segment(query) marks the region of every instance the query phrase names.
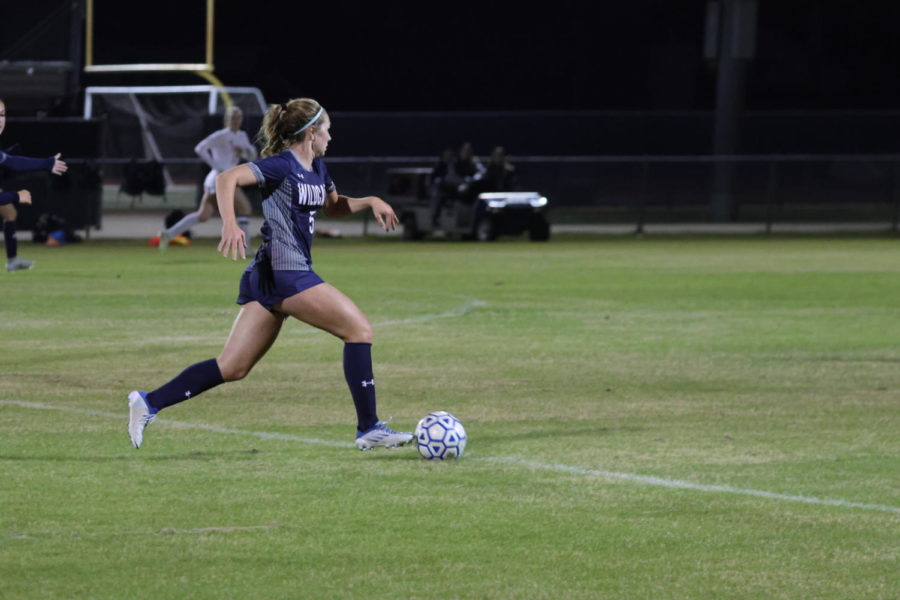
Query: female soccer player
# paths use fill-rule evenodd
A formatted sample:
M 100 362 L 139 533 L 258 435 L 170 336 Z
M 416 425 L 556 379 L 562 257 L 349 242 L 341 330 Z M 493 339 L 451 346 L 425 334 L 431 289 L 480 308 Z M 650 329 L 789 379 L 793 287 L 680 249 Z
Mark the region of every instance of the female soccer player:
M 217 203 L 224 224 L 218 250 L 226 257 L 245 259 L 245 234 L 235 221 L 234 194 L 237 187 L 257 183 L 262 187 L 265 222 L 262 231 L 264 242 L 241 278 L 237 303 L 242 306 L 219 357 L 194 364 L 166 384 L 149 393 L 134 391 L 129 394 L 130 419 L 129 432 L 134 447 L 140 448 L 144 430 L 160 410 L 187 399 L 224 382 L 238 380 L 246 376 L 274 342 L 288 315 L 334 335 L 344 341 L 343 358 L 344 373 L 357 413 L 356 446 L 362 450 L 403 445 L 414 439 L 412 434 L 393 431 L 378 419 L 371 356 L 372 328 L 365 316 L 349 298 L 320 278 L 312 269 L 311 248 L 317 211 L 334 218 L 371 208 L 377 222 L 386 231 L 395 229 L 398 219 L 392 208 L 378 197 L 353 198 L 339 195 L 321 157 L 325 154 L 330 138 L 330 118 L 316 100 L 301 98 L 268 108 L 259 136 L 264 140 L 263 159 L 231 168 L 216 178 Z
M 171 239 L 200 223 L 207 221 L 214 212 L 216 200 L 215 178 L 219 174 L 237 165 L 243 160 L 253 160 L 257 158 L 257 151 L 242 128 L 243 114 L 239 107 L 232 107 L 225 111 L 224 119 L 225 127 L 211 134 L 196 145 L 195 153 L 209 165 L 211 169 L 204 182 L 204 193 L 198 210 L 187 215 L 175 224 L 159 234 L 159 249 L 165 251 Z M 251 204 L 242 190 L 236 189 L 234 195 L 238 224 L 244 232 L 246 241 L 250 239 L 250 226 Z
M 18 192 L 0 192 L 0 197 L 4 197 L 0 204 L 0 218 L 3 222 L 3 233 L 7 259 L 6 269 L 10 272 L 33 268 L 34 262 L 18 258 L 17 251 L 16 220 L 17 214 L 15 203 L 31 204 L 31 195 L 26 189 Z M 66 163 L 60 160 L 60 153 L 51 158 L 43 159 L 16 156 L 0 151 L 0 167 L 16 171 L 49 170 L 56 175 L 62 175 L 67 169 Z M 4 101 L 0 98 L 0 135 L 6 126 L 6 107 Z M 9 194 L 16 194 L 15 198 Z

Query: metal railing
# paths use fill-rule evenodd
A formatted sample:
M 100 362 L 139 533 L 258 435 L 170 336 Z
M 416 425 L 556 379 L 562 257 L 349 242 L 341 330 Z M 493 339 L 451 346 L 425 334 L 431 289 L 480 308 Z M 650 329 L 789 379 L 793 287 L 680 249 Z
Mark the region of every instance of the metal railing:
M 763 223 L 767 232 L 776 223 L 825 222 L 881 223 L 896 233 L 900 216 L 900 155 L 838 155 L 650 156 L 512 156 L 509 161 L 517 167 L 518 188 L 538 191 L 550 198 L 553 223 L 588 223 L 631 224 L 639 234 L 649 223 Z M 342 193 L 354 196 L 386 193 L 387 170 L 399 167 L 430 167 L 436 160 L 432 157 L 327 157 L 328 168 Z M 205 169 L 196 158 L 165 159 L 164 166 L 180 173 L 182 184 L 198 183 Z M 108 184 L 121 178 L 122 167 L 133 159 L 93 159 Z M 83 159 L 68 159 L 71 164 Z

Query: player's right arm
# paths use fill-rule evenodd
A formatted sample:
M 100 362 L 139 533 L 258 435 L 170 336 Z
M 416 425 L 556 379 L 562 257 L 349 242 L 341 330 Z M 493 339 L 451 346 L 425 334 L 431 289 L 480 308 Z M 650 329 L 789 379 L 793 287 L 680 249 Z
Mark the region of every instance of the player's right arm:
M 221 239 L 217 249 L 226 258 L 230 255 L 234 261 L 239 255 L 242 259 L 246 258 L 244 234 L 236 222 L 234 203 L 235 190 L 239 187 L 255 184 L 259 181 L 256 175 L 246 163 L 227 170 L 216 176 L 216 199 L 220 216 L 223 222 Z
M 48 170 L 55 174 L 60 175 L 66 171 L 67 167 L 66 163 L 60 160 L 60 154 L 57 154 L 53 157 L 42 159 L 13 155 L 0 151 L 0 166 L 16 171 L 21 171 Z

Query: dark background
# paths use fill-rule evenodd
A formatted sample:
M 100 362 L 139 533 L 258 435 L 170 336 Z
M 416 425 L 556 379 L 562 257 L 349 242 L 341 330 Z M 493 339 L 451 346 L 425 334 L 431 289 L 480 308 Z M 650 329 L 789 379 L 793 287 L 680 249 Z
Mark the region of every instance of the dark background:
M 358 195 L 383 187 L 388 168 L 430 164 L 442 149 L 472 142 L 481 157 L 500 144 L 514 157 L 522 185 L 551 197 L 555 206 L 589 207 L 603 220 L 620 218 L 627 221 L 845 219 L 890 220 L 895 232 L 900 221 L 900 86 L 895 84 L 900 58 L 900 3 L 881 1 L 759 0 L 751 58 L 705 52 L 707 0 L 632 0 L 628 2 L 549 2 L 532 8 L 505 2 L 324 2 L 218 0 L 216 4 L 215 73 L 226 86 L 258 86 L 270 103 L 310 95 L 324 104 L 336 121 L 330 165 L 345 192 Z M 110 161 L 146 156 L 134 117 L 123 126 L 111 110 L 88 123 L 81 119 L 84 86 L 207 84 L 197 74 L 86 74 L 65 65 L 81 65 L 82 0 L 0 0 L 0 97 L 7 97 L 11 119 L 2 142 L 19 144 L 21 154 L 44 155 L 60 150 L 60 139 L 75 146 L 62 149 L 65 155 L 87 163 L 99 156 L 106 177 L 118 177 L 123 169 Z M 160 0 L 150 3 L 96 0 L 95 63 L 197 63 L 204 62 L 205 0 Z M 153 114 L 160 144 L 170 132 L 195 140 L 221 125 L 217 117 L 184 119 L 186 112 L 168 105 Z M 720 0 L 719 7 L 754 5 L 748 0 Z M 163 156 L 190 159 L 189 145 Z M 244 126 L 255 132 L 260 117 L 255 114 Z M 30 86 L 40 99 L 14 93 Z M 41 60 L 33 77 L 25 62 Z
M 260 87 L 269 101 L 310 94 L 334 111 L 607 110 L 711 110 L 715 102 L 715 63 L 703 57 L 705 1 L 639 0 L 594 3 L 559 1 L 528 8 L 517 2 L 352 2 L 341 0 L 319 3 L 263 0 L 251 3 L 219 0 L 216 5 L 215 74 L 227 85 Z M 745 107 L 749 110 L 807 110 L 892 109 L 900 106 L 900 87 L 895 82 L 900 54 L 900 7 L 894 2 L 790 1 L 760 0 L 756 54 L 748 68 Z M 204 0 L 162 0 L 150 3 L 97 0 L 95 62 L 203 62 Z M 0 60 L 66 59 L 68 53 L 66 24 L 50 23 L 30 41 L 19 39 L 69 3 L 59 0 L 0 1 Z M 194 75 L 93 75 L 82 75 L 82 85 L 205 83 Z

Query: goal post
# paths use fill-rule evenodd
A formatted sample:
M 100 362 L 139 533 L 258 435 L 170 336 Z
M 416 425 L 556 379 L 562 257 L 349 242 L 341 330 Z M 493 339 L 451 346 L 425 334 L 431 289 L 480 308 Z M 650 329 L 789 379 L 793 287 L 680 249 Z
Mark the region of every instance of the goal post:
M 235 98 L 242 98 L 236 105 L 248 114 L 264 114 L 267 107 L 263 94 L 258 88 L 252 87 L 209 85 L 173 85 L 169 86 L 90 86 L 85 88 L 83 118 L 88 119 L 95 117 L 95 97 L 111 95 L 171 95 L 188 94 L 206 97 L 206 114 L 213 115 L 221 112 L 220 108 L 235 104 Z M 225 101 L 226 96 L 231 99 L 230 103 Z
M 84 119 L 101 118 L 106 122 L 102 143 L 102 158 L 120 161 L 139 159 L 154 160 L 162 164 L 167 182 L 190 176 L 198 159 L 193 151 L 196 144 L 212 131 L 223 126 L 221 115 L 235 106 L 244 113 L 246 129 L 258 128 L 267 107 L 261 91 L 253 87 L 226 86 L 214 75 L 215 0 L 164 0 L 144 6 L 118 0 L 84 0 L 85 20 L 84 72 L 92 74 L 144 74 L 148 74 L 183 73 L 196 75 L 208 85 L 141 85 L 89 86 L 84 89 Z M 158 44 L 162 31 L 180 43 L 176 44 Z M 127 29 L 139 20 L 142 28 Z M 170 20 L 173 13 L 179 14 L 177 20 Z M 162 83 L 155 75 L 152 80 Z
M 135 159 L 153 160 L 162 164 L 167 185 L 196 178 L 198 160 L 193 148 L 199 141 L 216 129 L 224 126 L 223 119 L 227 109 L 234 107 L 241 109 L 245 119 L 243 128 L 249 132 L 257 131 L 267 108 L 262 92 L 256 87 L 201 85 L 171 85 L 167 86 L 90 86 L 85 89 L 83 115 L 85 119 L 101 119 L 106 123 L 101 143 L 101 158 L 119 161 Z
M 85 11 L 85 51 L 84 72 L 89 73 L 165 72 L 205 72 L 212 73 L 214 69 L 213 51 L 214 31 L 214 10 L 215 0 L 192 0 L 196 2 L 205 2 L 206 6 L 205 15 L 205 28 L 203 32 L 205 57 L 203 62 L 136 63 L 104 64 L 95 64 L 95 42 L 96 38 L 95 23 L 95 0 L 86 0 Z

